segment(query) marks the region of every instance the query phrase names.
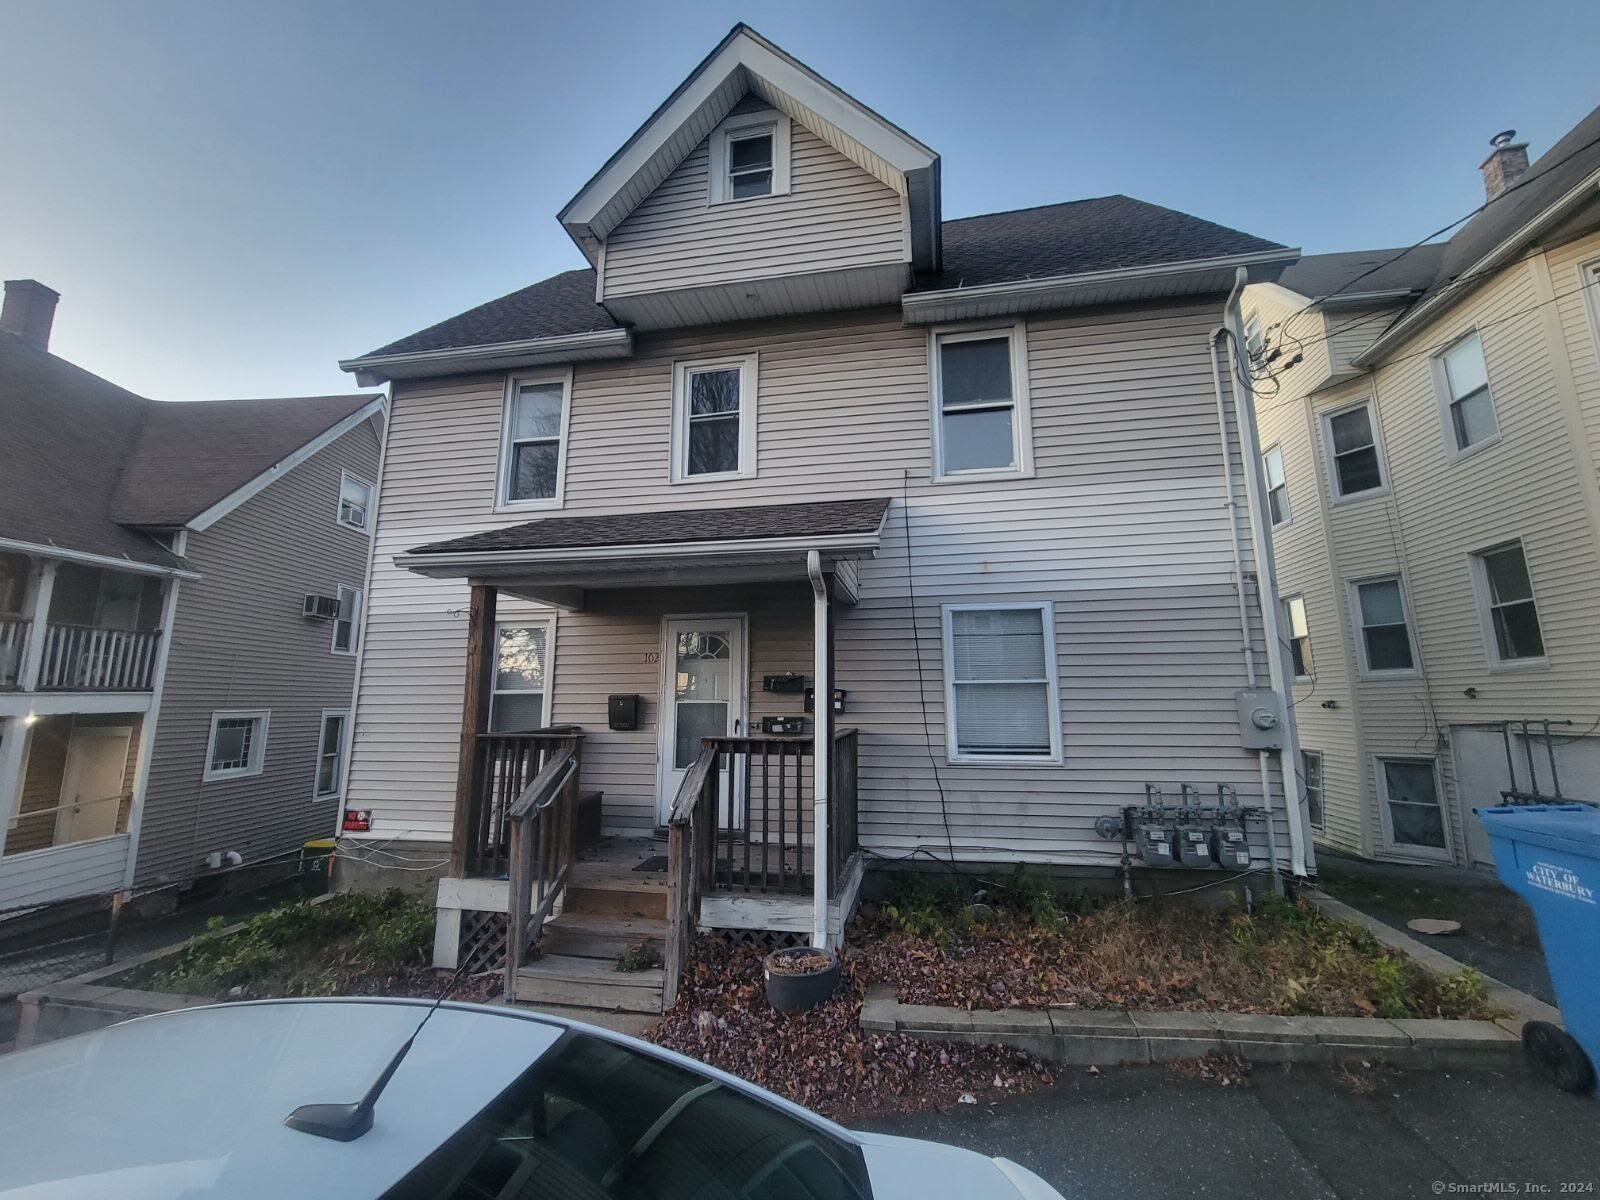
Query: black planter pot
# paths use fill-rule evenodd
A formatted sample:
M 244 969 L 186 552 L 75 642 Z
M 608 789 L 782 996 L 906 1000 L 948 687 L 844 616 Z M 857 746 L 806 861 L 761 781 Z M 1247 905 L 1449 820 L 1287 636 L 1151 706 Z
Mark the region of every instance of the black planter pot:
M 764 966 L 766 992 L 771 1005 L 779 1011 L 789 1013 L 806 1011 L 823 1003 L 833 995 L 839 979 L 841 965 L 838 956 L 829 951 L 817 951 L 812 947 L 805 950 L 826 954 L 830 963 L 825 969 L 802 974 L 786 974 L 773 971 L 773 961 L 793 951 L 779 951 L 767 956 Z

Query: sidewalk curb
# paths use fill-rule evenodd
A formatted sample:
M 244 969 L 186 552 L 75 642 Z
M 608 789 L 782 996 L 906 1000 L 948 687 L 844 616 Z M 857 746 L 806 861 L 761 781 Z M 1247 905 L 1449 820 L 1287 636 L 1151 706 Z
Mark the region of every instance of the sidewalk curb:
M 1004 1044 L 1057 1064 L 1102 1066 L 1169 1062 L 1216 1052 L 1256 1062 L 1319 1063 L 1365 1062 L 1409 1067 L 1500 1068 L 1523 1064 L 1519 1035 L 1494 1022 L 1176 1012 L 1162 1013 L 1085 1010 L 1060 1007 L 990 1011 L 901 1004 L 887 985 L 869 985 L 859 1018 L 862 1030 L 969 1044 Z

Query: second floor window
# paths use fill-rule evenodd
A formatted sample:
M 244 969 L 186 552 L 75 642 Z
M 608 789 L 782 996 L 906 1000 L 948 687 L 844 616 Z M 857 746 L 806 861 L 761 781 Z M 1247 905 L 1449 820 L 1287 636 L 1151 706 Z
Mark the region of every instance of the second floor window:
M 503 438 L 500 502 L 507 505 L 552 506 L 560 504 L 565 462 L 564 448 L 570 378 L 563 376 L 513 379 L 507 396 Z
M 1267 500 L 1271 523 L 1274 527 L 1288 523 L 1291 514 L 1286 484 L 1282 454 L 1280 447 L 1272 447 L 1263 454 L 1263 465 L 1267 491 Z
M 1411 671 L 1415 666 L 1402 587 L 1398 577 L 1361 582 L 1355 586 L 1356 604 L 1363 667 L 1368 673 Z
M 1543 659 L 1545 653 L 1540 622 L 1525 554 L 1521 542 L 1514 542 L 1473 555 L 1480 579 L 1494 658 L 1502 663 Z
M 1325 435 L 1330 454 L 1334 486 L 1339 497 L 1348 497 L 1380 489 L 1385 485 L 1371 407 L 1368 403 L 1324 417 Z
M 341 482 L 337 518 L 339 524 L 366 533 L 370 528 L 370 513 L 373 494 L 373 485 L 344 471 L 341 475 Z
M 1449 346 L 1436 358 L 1436 379 L 1445 399 L 1455 451 L 1461 452 L 1491 440 L 1498 432 L 1480 336 L 1474 333 Z
M 676 481 L 755 475 L 756 389 L 756 357 L 750 357 L 677 363 L 674 368 L 672 479 Z
M 337 654 L 356 654 L 362 599 L 362 590 L 341 585 L 338 589 L 339 611 L 333 622 L 332 650 Z
M 1027 395 L 1025 327 L 1019 324 L 1001 329 L 943 331 L 932 334 L 930 373 L 933 393 L 935 478 L 990 474 L 1027 474 L 1031 469 L 1031 440 Z
M 1294 596 L 1286 599 L 1284 604 L 1293 675 L 1298 679 L 1309 679 L 1313 671 L 1307 612 L 1304 597 Z

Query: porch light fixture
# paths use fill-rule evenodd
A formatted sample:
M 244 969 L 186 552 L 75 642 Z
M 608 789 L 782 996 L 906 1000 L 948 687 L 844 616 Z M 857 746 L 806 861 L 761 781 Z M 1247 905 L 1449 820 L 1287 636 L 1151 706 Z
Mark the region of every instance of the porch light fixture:
M 37 713 L 29 712 L 23 719 L 24 726 L 31 727 L 38 721 Z

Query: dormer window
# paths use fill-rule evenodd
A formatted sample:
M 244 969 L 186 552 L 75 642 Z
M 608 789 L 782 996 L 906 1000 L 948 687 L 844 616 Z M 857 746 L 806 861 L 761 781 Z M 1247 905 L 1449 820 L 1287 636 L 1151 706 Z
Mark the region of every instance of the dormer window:
M 790 125 L 788 117 L 774 109 L 735 115 L 725 120 L 712 135 L 710 142 L 710 204 L 727 203 L 785 194 L 789 191 L 789 161 Z

